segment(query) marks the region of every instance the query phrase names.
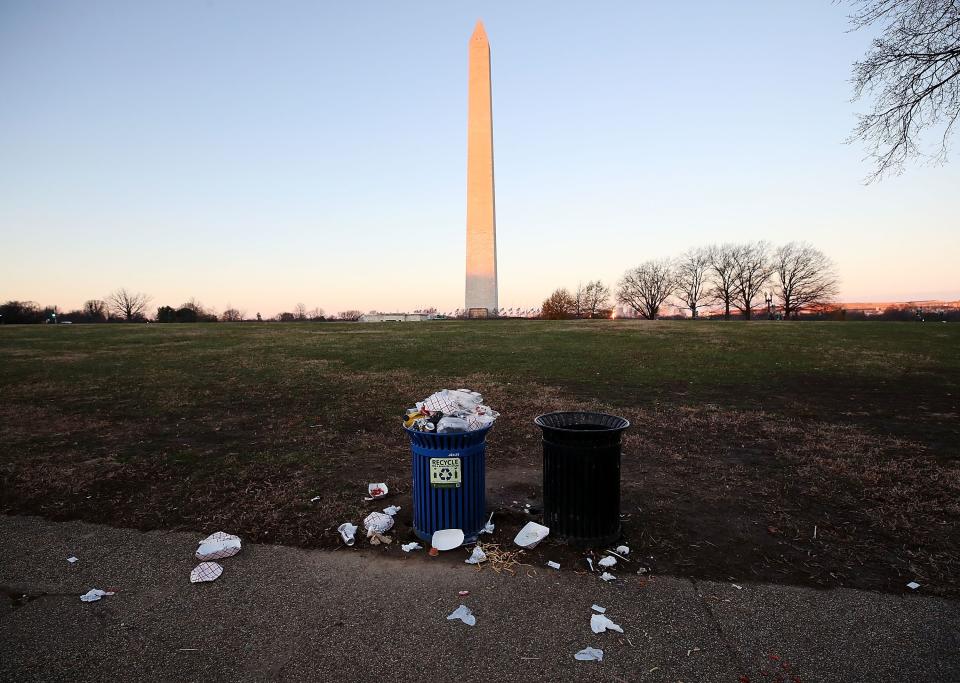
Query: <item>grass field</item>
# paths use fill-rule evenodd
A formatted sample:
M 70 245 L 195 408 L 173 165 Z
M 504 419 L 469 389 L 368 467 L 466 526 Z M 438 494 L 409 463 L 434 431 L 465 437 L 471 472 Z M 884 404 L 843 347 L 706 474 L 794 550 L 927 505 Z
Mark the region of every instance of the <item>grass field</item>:
M 48 326 L 0 327 L 0 510 L 97 521 L 138 528 L 224 529 L 254 540 L 335 547 L 337 524 L 375 509 L 361 500 L 367 481 L 390 482 L 392 503 L 403 505 L 396 534 L 405 540 L 410 522 L 408 446 L 398 424 L 403 409 L 441 387 L 471 386 L 502 414 L 488 441 L 488 498 L 503 542 L 526 520 L 523 504 L 540 505 L 540 434 L 531 421 L 538 413 L 574 407 L 615 411 L 634 423 L 625 440 L 622 490 L 626 543 L 656 572 L 711 578 L 854 586 L 899 591 L 914 578 L 932 593 L 960 595 L 960 326 L 951 324 L 879 323 L 448 321 L 400 324 L 257 324 Z

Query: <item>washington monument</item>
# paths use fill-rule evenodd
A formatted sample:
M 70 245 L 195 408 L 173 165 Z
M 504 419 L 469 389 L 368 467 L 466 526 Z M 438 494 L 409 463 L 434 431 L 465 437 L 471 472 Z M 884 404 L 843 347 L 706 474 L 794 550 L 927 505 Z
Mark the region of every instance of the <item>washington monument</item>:
M 469 43 L 468 130 L 467 209 L 465 310 L 470 317 L 496 316 L 498 311 L 496 239 L 493 153 L 490 48 L 482 21 L 478 21 Z

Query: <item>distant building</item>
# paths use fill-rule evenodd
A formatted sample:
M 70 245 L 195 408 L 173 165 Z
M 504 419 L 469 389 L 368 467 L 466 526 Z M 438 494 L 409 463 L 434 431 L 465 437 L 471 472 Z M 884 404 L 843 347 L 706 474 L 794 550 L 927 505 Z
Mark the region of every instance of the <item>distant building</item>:
M 417 313 L 368 313 L 360 316 L 359 321 L 368 323 L 385 322 L 417 322 L 430 319 L 430 315 Z

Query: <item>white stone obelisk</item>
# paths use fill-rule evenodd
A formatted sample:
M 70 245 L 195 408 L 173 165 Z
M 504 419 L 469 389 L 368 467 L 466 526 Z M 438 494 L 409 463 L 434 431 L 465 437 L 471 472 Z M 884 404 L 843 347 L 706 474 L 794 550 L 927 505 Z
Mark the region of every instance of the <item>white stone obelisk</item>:
M 468 133 L 466 269 L 465 308 L 470 317 L 496 316 L 498 311 L 496 240 L 490 58 L 489 42 L 482 22 L 478 21 L 469 43 Z

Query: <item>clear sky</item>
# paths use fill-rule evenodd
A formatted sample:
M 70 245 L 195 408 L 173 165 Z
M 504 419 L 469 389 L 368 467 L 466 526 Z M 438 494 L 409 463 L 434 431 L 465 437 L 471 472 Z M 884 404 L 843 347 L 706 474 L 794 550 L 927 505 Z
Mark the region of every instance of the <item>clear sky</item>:
M 434 305 L 444 312 L 464 305 L 467 43 L 477 17 L 484 19 L 492 51 L 500 306 L 535 306 L 556 287 L 597 278 L 613 283 L 629 267 L 697 245 L 730 240 L 811 241 L 836 259 L 847 301 L 960 297 L 960 164 L 910 167 L 905 175 L 865 187 L 869 167 L 862 147 L 843 144 L 864 104 L 850 104 L 849 66 L 865 51 L 871 35 L 848 32 L 847 7 L 827 0 L 658 3 L 625 2 L 367 3 L 176 1 L 10 2 L 0 3 L 0 226 L 4 255 L 0 278 L 0 299 L 26 299 L 70 309 L 121 286 L 153 295 L 153 305 L 178 305 L 193 297 L 221 311 L 228 305 L 267 317 L 301 302 L 328 310 L 407 310 Z

